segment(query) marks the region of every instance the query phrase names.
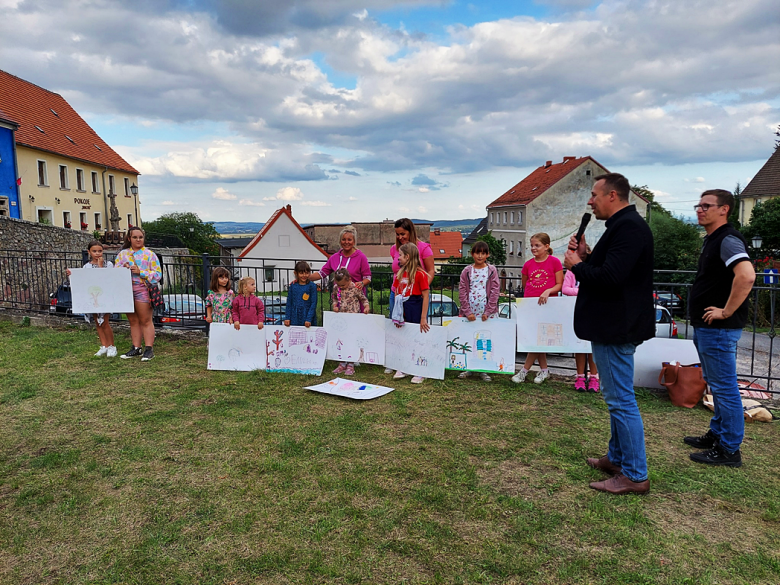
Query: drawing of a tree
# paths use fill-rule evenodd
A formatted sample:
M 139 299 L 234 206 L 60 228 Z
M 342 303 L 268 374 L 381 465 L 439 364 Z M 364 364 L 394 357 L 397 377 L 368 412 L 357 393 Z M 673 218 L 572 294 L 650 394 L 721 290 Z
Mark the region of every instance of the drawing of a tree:
M 276 330 L 274 334 L 274 339 L 272 340 L 274 344 L 276 347 L 276 351 L 279 351 L 280 347 L 282 343 L 283 331 L 281 330 Z
M 467 343 L 464 343 L 460 345 L 460 348 L 463 352 L 470 353 L 472 350 L 471 346 Z
M 460 348 L 460 346 L 457 342 L 458 338 L 460 337 L 455 337 L 455 338 L 451 340 L 447 340 L 447 349 L 452 349 L 456 350 Z

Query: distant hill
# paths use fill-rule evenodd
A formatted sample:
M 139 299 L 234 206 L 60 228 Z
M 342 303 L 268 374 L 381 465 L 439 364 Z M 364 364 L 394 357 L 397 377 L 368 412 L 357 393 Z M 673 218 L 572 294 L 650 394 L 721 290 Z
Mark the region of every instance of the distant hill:
M 217 232 L 221 234 L 242 234 L 253 235 L 260 231 L 264 225 L 264 223 L 254 222 L 209 222 L 212 223 Z
M 432 228 L 438 228 L 443 231 L 459 231 L 465 235 L 470 234 L 483 218 L 477 218 L 475 219 L 445 220 L 435 220 L 415 219 L 411 220 L 416 223 L 433 223 Z M 262 229 L 265 223 L 255 222 L 211 222 L 219 234 L 242 234 L 253 235 Z

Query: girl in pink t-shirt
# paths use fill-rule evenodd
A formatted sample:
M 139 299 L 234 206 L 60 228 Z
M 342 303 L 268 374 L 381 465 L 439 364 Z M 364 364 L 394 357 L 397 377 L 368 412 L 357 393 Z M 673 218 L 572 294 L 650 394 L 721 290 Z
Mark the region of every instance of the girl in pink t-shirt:
M 525 263 L 522 269 L 522 284 L 525 298 L 530 298 L 538 297 L 538 302 L 541 306 L 546 303 L 550 295 L 556 294 L 561 291 L 564 277 L 563 268 L 560 261 L 552 255 L 549 235 L 545 233 L 537 233 L 530 238 L 531 250 L 533 258 Z M 539 374 L 533 379 L 535 383 L 540 384 L 548 377 L 549 373 L 546 354 L 542 353 L 528 353 L 524 366 L 520 371 L 511 378 L 513 382 L 518 383 L 523 382 L 529 370 L 537 359 L 541 370 Z

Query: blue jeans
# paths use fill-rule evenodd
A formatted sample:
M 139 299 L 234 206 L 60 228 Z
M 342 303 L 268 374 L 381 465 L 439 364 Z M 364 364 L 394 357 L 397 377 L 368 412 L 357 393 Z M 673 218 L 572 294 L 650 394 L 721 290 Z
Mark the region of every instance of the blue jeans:
M 604 344 L 592 342 L 592 353 L 599 372 L 602 393 L 610 415 L 611 436 L 609 441 L 608 458 L 613 464 L 622 467 L 624 475 L 633 481 L 645 481 L 648 477 L 643 423 L 636 400 L 633 384 L 634 364 L 634 355 L 637 345 L 633 343 L 621 344 Z
M 390 290 L 389 303 L 389 314 L 392 315 L 392 312 L 394 304 L 395 295 L 394 291 Z
M 733 329 L 694 327 L 694 342 L 701 361 L 704 377 L 712 392 L 714 404 L 714 415 L 710 422 L 710 428 L 718 438 L 723 449 L 729 452 L 733 452 L 739 449 L 744 436 L 744 418 L 742 402 L 737 382 L 736 367 L 736 359 L 737 343 L 741 336 L 741 329 Z

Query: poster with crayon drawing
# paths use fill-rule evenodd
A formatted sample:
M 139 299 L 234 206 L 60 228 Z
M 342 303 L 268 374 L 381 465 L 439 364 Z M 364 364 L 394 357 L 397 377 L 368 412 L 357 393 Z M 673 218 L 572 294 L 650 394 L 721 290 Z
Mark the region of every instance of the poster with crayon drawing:
M 134 313 L 134 308 L 131 274 L 130 270 L 122 268 L 91 269 L 87 268 L 73 268 L 70 277 L 72 304 L 72 313 L 79 314 Z
M 421 333 L 419 324 L 407 323 L 399 328 L 389 319 L 385 319 L 385 366 L 411 375 L 437 379 L 444 379 L 447 334 L 444 326 L 431 326 L 427 333 Z
M 323 327 L 281 326 L 267 326 L 263 328 L 266 336 L 267 371 L 314 375 L 320 375 L 326 358 L 328 334 Z
M 209 330 L 208 370 L 249 371 L 266 369 L 266 343 L 265 330 L 260 330 L 256 327 L 246 326 L 236 331 L 233 325 L 225 323 L 212 323 Z
M 538 298 L 524 298 L 516 300 L 517 352 L 564 353 L 591 353 L 590 342 L 578 338 L 574 332 L 573 322 L 576 297 L 550 297 L 545 305 L 538 305 Z M 605 315 L 605 319 L 610 317 Z
M 452 370 L 513 374 L 515 370 L 516 335 L 514 319 L 491 318 L 485 321 L 478 319 L 472 322 L 461 316 L 445 322 L 447 335 L 446 350 L 446 368 Z
M 394 390 L 393 388 L 369 384 L 355 380 L 336 378 L 334 380 L 305 388 L 316 392 L 338 396 L 358 400 L 370 400 L 384 395 Z
M 384 365 L 385 357 L 385 318 L 381 315 L 344 313 L 325 311 L 323 315 L 323 326 L 328 334 L 327 359 L 345 362 L 355 362 L 378 365 Z

